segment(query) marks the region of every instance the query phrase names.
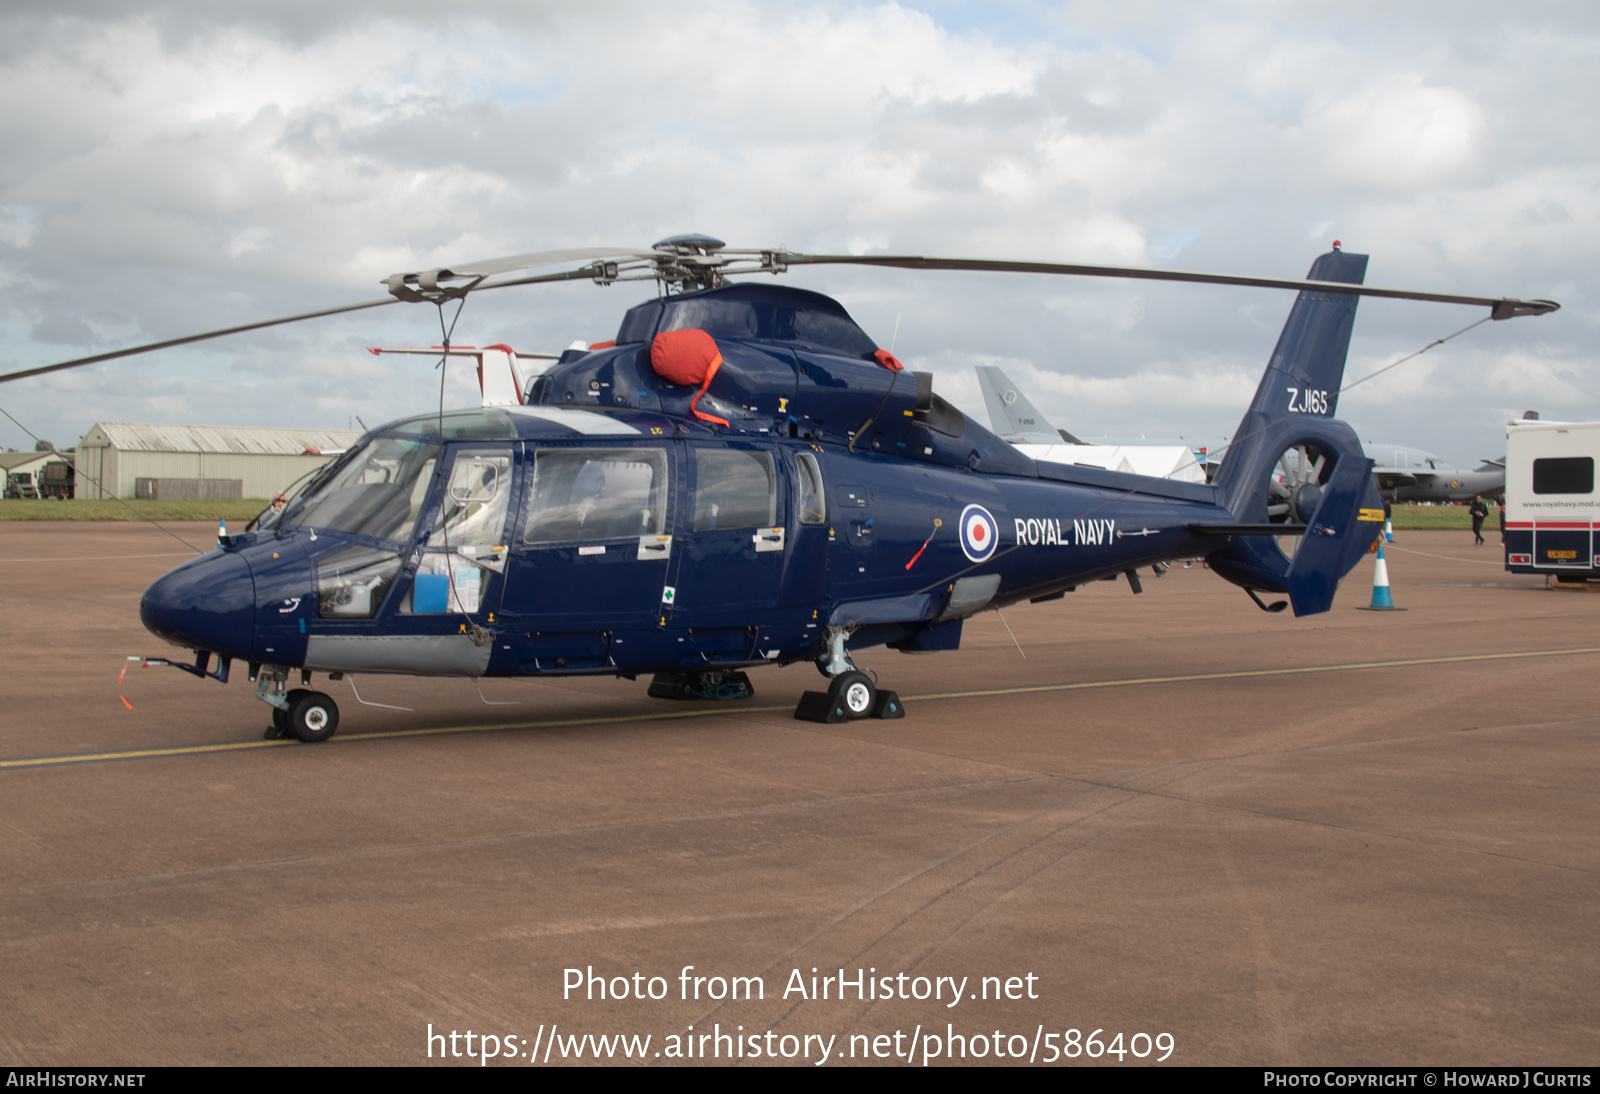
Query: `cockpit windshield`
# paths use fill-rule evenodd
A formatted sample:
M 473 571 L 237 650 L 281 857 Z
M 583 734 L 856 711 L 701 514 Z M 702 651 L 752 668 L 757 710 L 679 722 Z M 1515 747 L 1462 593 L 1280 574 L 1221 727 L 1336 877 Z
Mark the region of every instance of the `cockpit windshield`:
M 401 542 L 410 540 L 429 488 L 439 456 L 439 446 L 418 441 L 381 436 L 351 455 L 335 473 L 314 487 L 285 514 L 284 526 L 341 531 Z

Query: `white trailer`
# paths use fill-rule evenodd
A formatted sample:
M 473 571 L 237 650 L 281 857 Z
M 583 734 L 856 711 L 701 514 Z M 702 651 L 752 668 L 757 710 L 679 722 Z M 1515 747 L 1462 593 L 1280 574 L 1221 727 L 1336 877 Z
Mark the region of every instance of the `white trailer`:
M 1508 422 L 1505 491 L 1505 569 L 1518 573 L 1542 573 L 1573 582 L 1600 577 L 1600 560 L 1595 556 L 1600 534 L 1600 495 L 1596 495 L 1595 465 L 1600 453 L 1600 422 L 1574 423 L 1518 420 Z

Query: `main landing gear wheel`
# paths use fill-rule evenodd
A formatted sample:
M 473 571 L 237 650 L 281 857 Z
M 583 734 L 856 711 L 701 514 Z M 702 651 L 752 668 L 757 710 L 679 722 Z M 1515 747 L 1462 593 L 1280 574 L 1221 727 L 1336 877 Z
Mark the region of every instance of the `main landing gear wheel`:
M 297 691 L 290 694 L 290 706 L 287 713 L 288 733 L 304 743 L 316 743 L 324 741 L 333 735 L 338 725 L 338 707 L 327 694 L 311 691 Z
M 853 720 L 865 717 L 871 713 L 876 696 L 876 689 L 871 680 L 866 674 L 858 671 L 848 671 L 834 678 L 829 688 L 830 698 L 843 706 L 848 717 Z
M 877 688 L 867 674 L 856 670 L 849 670 L 832 678 L 827 692 L 804 691 L 794 713 L 796 719 L 832 724 L 872 717 L 883 719 L 904 718 L 904 708 L 896 692 Z

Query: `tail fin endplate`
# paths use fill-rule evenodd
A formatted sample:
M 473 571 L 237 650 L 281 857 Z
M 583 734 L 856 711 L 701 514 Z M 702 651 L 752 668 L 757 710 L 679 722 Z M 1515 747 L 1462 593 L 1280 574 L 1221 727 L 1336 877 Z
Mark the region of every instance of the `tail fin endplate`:
M 1347 456 L 1338 462 L 1286 574 L 1287 589 L 1296 617 L 1329 610 L 1340 578 L 1355 566 L 1382 525 L 1382 509 L 1368 506 L 1373 460 Z

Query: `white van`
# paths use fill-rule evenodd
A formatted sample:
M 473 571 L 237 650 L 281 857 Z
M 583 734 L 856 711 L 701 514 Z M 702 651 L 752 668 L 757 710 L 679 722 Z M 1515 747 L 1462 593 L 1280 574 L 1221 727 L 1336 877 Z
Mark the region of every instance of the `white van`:
M 1595 491 L 1595 464 L 1600 451 L 1600 422 L 1576 423 L 1517 420 L 1508 423 L 1505 492 L 1505 540 L 1506 570 L 1517 573 L 1543 573 L 1568 582 L 1600 577 L 1600 559 L 1596 559 L 1597 533 L 1600 529 L 1600 498 Z

